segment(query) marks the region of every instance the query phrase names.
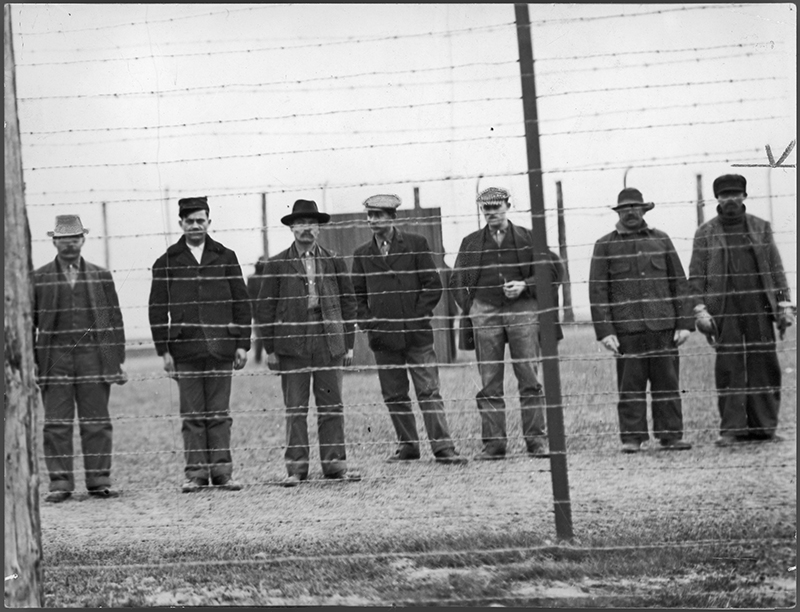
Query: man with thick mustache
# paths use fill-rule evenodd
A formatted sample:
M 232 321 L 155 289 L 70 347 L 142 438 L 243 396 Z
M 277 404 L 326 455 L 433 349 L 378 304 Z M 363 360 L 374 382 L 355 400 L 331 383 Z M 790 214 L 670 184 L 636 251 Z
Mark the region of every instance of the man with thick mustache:
M 692 446 L 683 440 L 683 422 L 679 383 L 679 346 L 687 340 L 694 327 L 688 302 L 688 286 L 681 262 L 668 235 L 646 224 L 644 214 L 655 207 L 652 202 L 645 203 L 640 190 L 625 187 L 618 195 L 618 203 L 613 209 L 620 216 L 615 230 L 597 240 L 591 263 L 589 289 L 592 317 L 597 339 L 615 355 L 619 396 L 618 413 L 623 453 L 637 453 L 648 438 L 646 389 L 649 380 L 650 384 L 654 436 L 659 440 L 661 450 L 688 450 Z
M 720 436 L 715 443 L 719 446 L 729 446 L 744 440 L 765 441 L 775 438 L 780 402 L 781 370 L 776 351 L 775 325 L 782 340 L 786 330 L 796 320 L 782 263 L 769 223 L 746 212 L 746 178 L 740 175 L 728 174 L 718 177 L 713 184 L 714 194 L 718 201 L 717 216 L 698 228 L 695 235 L 689 273 L 696 325 L 716 350 L 715 375 L 720 416 Z

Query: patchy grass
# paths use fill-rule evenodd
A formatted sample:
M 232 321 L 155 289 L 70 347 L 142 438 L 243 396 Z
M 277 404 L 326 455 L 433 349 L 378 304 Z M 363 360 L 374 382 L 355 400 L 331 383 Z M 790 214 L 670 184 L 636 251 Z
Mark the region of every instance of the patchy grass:
M 795 575 L 786 570 L 796 564 L 796 352 L 788 349 L 780 355 L 785 374 L 780 433 L 787 441 L 720 449 L 713 446 L 718 420 L 713 382 L 713 353 L 696 333 L 682 352 L 685 435 L 696 447 L 688 452 L 664 453 L 651 449 L 633 457 L 619 454 L 613 359 L 599 348 L 589 330 L 570 328 L 559 348 L 575 540 L 570 544 L 555 541 L 549 461 L 524 457 L 516 398 L 508 397 L 510 459 L 457 467 L 435 465 L 423 440 L 423 460 L 400 466 L 382 462 L 394 450 L 393 434 L 374 370 L 346 374 L 344 384 L 348 463 L 365 475 L 361 483 L 341 484 L 320 480 L 313 408 L 308 422 L 313 446 L 311 481 L 291 490 L 275 486 L 283 476 L 283 409 L 278 378 L 254 363 L 235 377 L 232 401 L 235 476 L 247 486 L 238 494 L 209 490 L 182 496 L 183 453 L 175 383 L 161 376 L 160 360 L 146 356 L 129 360 L 130 383 L 112 389 L 111 409 L 116 418 L 113 478 L 123 497 L 100 502 L 79 492 L 67 504 L 41 505 L 47 607 L 99 607 L 197 605 L 487 605 L 556 607 L 789 607 L 795 604 Z M 480 449 L 480 424 L 474 400 L 478 379 L 473 354 L 463 353 L 458 363 L 441 367 L 442 391 L 453 436 L 461 453 L 470 457 Z M 505 390 L 513 397 L 517 386 L 509 370 Z M 793 328 L 783 346 L 796 347 Z

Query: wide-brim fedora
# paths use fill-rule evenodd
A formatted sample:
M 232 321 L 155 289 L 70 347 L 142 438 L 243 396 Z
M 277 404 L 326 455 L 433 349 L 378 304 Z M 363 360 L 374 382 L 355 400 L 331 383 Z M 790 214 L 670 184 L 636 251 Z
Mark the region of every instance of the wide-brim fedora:
M 281 222 L 285 225 L 289 226 L 298 218 L 313 218 L 318 222 L 323 224 L 329 222 L 331 218 L 329 214 L 319 211 L 316 201 L 300 199 L 295 202 L 291 213 L 281 218 Z
M 70 214 L 71 215 L 57 215 L 56 219 L 54 231 L 48 231 L 47 235 L 54 238 L 67 237 L 82 236 L 89 233 L 89 229 L 83 227 L 81 220 L 79 216 Z
M 615 211 L 617 211 L 623 208 L 634 207 L 641 207 L 645 209 L 644 213 L 654 208 L 655 204 L 652 202 L 645 202 L 641 193 L 637 188 L 624 188 L 618 195 L 618 200 L 616 205 L 610 208 Z

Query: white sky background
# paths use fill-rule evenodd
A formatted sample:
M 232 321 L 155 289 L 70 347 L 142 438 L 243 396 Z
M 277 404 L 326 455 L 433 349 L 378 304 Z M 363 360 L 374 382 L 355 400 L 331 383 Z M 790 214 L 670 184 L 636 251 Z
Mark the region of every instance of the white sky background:
M 146 308 L 152 262 L 178 237 L 177 198 L 208 194 L 213 237 L 236 251 L 247 276 L 261 252 L 261 192 L 267 191 L 270 255 L 289 246 L 292 234 L 279 221 L 297 198 L 315 199 L 328 213 L 358 212 L 365 196 L 396 192 L 412 208 L 414 185 L 419 186 L 422 207 L 441 206 L 446 260 L 451 266 L 463 235 L 478 228 L 474 200 L 477 183 L 508 187 L 514 198 L 513 222 L 531 227 L 514 7 L 510 4 L 420 5 L 78 5 L 30 4 L 11 7 L 24 173 L 35 268 L 55 257 L 47 235 L 57 214 L 78 213 L 91 232 L 83 252 L 86 259 L 105 266 L 101 201 L 107 201 L 110 258 L 129 338 L 149 340 Z M 646 221 L 670 234 L 687 270 L 696 223 L 696 174 L 702 174 L 706 221 L 715 214 L 711 182 L 720 174 L 736 171 L 748 177 L 748 211 L 772 221 L 792 289 L 796 293 L 796 168 L 731 168 L 731 163 L 767 163 L 763 145 L 771 144 L 776 160 L 796 135 L 796 7 L 791 4 L 713 5 L 597 4 L 529 5 L 533 37 L 549 247 L 557 251 L 556 180 L 563 184 L 572 292 L 577 316 L 588 319 L 588 272 L 593 242 L 612 229 L 617 217 L 611 209 L 629 166 L 627 182 L 657 204 Z M 796 151 L 784 163 L 796 164 Z

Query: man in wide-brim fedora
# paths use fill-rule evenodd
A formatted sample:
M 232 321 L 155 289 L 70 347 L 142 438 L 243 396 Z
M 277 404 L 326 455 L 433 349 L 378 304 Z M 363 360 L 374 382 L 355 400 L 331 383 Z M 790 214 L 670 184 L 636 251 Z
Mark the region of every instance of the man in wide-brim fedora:
M 688 286 L 683 267 L 668 234 L 647 225 L 643 215 L 654 208 L 653 202 L 645 202 L 639 189 L 625 188 L 618 195 L 617 205 L 612 208 L 619 216 L 615 230 L 599 239 L 595 246 L 590 269 L 589 292 L 592 316 L 597 339 L 615 355 L 619 395 L 618 412 L 623 453 L 637 453 L 648 438 L 646 389 L 650 381 L 653 430 L 662 450 L 688 450 L 692 446 L 683 440 L 683 422 L 679 380 L 679 346 L 686 341 L 694 327 L 688 300 Z
M 91 496 L 101 498 L 117 497 L 119 493 L 111 488 L 112 428 L 108 407 L 111 383 L 123 384 L 126 380 L 120 366 L 125 361 L 125 338 L 122 315 L 113 279 L 109 271 L 85 260 L 80 254 L 88 231 L 78 215 L 57 215 L 54 230 L 47 233 L 52 239 L 57 252 L 56 259 L 33 272 L 34 294 L 33 316 L 36 339 L 36 364 L 44 408 L 44 452 L 50 483 L 45 501 L 55 503 L 66 501 L 74 491 L 73 454 L 73 422 L 77 408 L 84 464 L 86 486 Z
M 317 243 L 321 224 L 329 223 L 330 215 L 319 211 L 315 201 L 301 199 L 295 202 L 291 213 L 280 220 L 291 229 L 295 240 L 290 247 L 268 260 L 264 268 L 257 300 L 257 315 L 270 369 L 280 372 L 286 415 L 286 439 L 285 464 L 288 474 L 283 484 L 292 487 L 309 477 L 309 446 L 307 423 L 311 386 L 316 403 L 321 465 L 324 478 L 343 481 L 360 480 L 360 475 L 347 468 L 342 393 L 342 368 L 352 362 L 356 305 L 351 282 L 344 259 Z

